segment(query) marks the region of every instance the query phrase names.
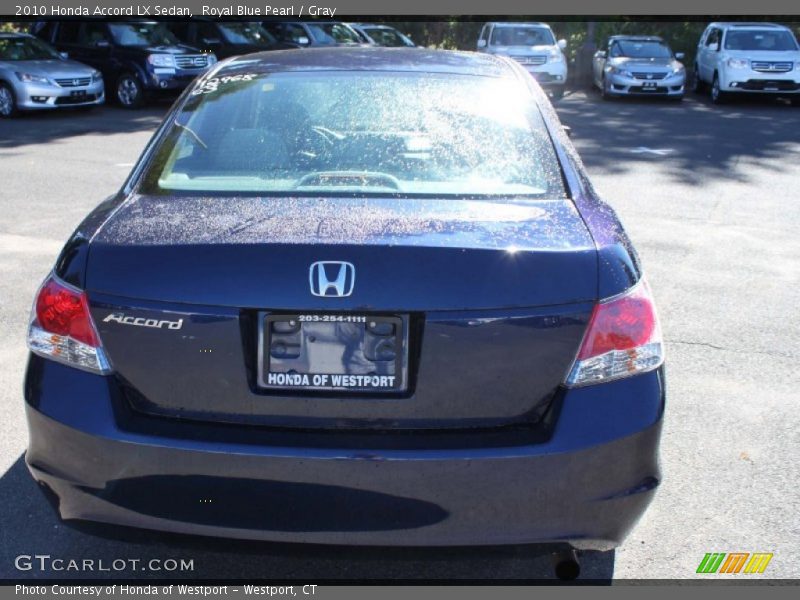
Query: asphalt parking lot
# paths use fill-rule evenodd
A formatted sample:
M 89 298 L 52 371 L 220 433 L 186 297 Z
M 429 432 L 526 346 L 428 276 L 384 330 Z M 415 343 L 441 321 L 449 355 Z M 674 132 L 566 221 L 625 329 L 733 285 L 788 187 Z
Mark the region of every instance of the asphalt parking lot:
M 618 211 L 640 252 L 660 310 L 667 345 L 668 405 L 661 449 L 665 480 L 650 509 L 623 546 L 614 553 L 588 553 L 583 560 L 583 577 L 624 579 L 691 578 L 705 552 L 773 552 L 765 578 L 800 578 L 800 421 L 797 362 L 800 357 L 800 244 L 797 233 L 800 222 L 800 109 L 778 101 L 746 101 L 718 107 L 696 97 L 679 104 L 654 101 L 601 101 L 597 95 L 575 92 L 557 104 L 597 188 Z M 237 542 L 139 533 L 126 540 L 88 535 L 60 524 L 26 471 L 22 457 L 27 441 L 22 396 L 26 328 L 32 297 L 68 235 L 93 206 L 119 187 L 166 109 L 164 104 L 133 113 L 109 106 L 95 111 L 30 116 L 0 123 L 0 320 L 4 343 L 0 347 L 0 574 L 1 578 L 114 576 L 161 577 L 163 572 L 134 571 L 89 573 L 18 571 L 14 565 L 17 555 L 43 554 L 68 559 L 193 558 L 195 571 L 183 574 L 200 578 L 386 579 L 521 578 L 552 577 L 549 556 L 531 548 L 443 550 L 364 550 Z

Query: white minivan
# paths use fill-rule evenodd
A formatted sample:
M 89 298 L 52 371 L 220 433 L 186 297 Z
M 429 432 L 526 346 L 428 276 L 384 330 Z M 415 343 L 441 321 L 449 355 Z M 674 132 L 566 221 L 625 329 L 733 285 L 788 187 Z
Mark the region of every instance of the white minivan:
M 695 59 L 692 87 L 697 93 L 708 87 L 713 103 L 723 103 L 732 93 L 756 93 L 792 96 L 794 101 L 800 100 L 800 47 L 792 31 L 785 26 L 768 23 L 710 23 L 700 38 Z
M 567 78 L 567 61 L 563 51 L 567 45 L 566 40 L 557 40 L 550 26 L 544 23 L 490 22 L 483 26 L 477 44 L 477 51 L 510 57 L 518 62 L 535 77 L 538 82 L 555 99 L 562 98 Z

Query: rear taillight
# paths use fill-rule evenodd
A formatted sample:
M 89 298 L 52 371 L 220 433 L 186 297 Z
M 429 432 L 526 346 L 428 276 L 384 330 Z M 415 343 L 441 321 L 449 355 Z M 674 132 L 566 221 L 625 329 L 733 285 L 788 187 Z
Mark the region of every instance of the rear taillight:
M 110 365 L 103 350 L 89 310 L 86 294 L 59 280 L 56 276 L 51 274 L 45 281 L 38 291 L 32 313 L 28 336 L 28 345 L 32 353 L 92 372 L 104 374 L 111 372 Z
M 569 387 L 609 381 L 655 369 L 663 363 L 664 355 L 660 328 L 650 290 L 644 280 L 624 294 L 599 303 L 595 306 L 579 352 L 566 382 Z

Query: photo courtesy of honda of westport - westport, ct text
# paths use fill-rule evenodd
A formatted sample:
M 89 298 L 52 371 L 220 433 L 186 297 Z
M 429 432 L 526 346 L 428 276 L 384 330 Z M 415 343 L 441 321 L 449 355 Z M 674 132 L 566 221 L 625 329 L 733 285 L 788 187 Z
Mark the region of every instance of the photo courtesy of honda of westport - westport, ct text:
M 0 423 L 0 600 L 6 596 L 372 598 L 377 594 L 528 598 L 531 593 L 590 595 L 691 594 L 789 594 L 800 578 L 800 414 L 798 402 L 800 219 L 800 5 L 782 0 L 676 0 L 667 7 L 626 0 L 543 2 L 436 0 L 390 4 L 348 0 L 319 4 L 178 0 L 164 3 L 0 0 Z

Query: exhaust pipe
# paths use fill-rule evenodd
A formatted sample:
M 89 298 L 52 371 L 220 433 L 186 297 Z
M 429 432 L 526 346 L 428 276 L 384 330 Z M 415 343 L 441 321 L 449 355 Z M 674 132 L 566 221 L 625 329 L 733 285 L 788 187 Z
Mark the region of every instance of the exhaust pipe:
M 574 549 L 568 549 L 555 552 L 553 555 L 553 564 L 556 577 L 560 580 L 565 581 L 571 581 L 577 579 L 580 574 L 580 564 L 577 553 Z

